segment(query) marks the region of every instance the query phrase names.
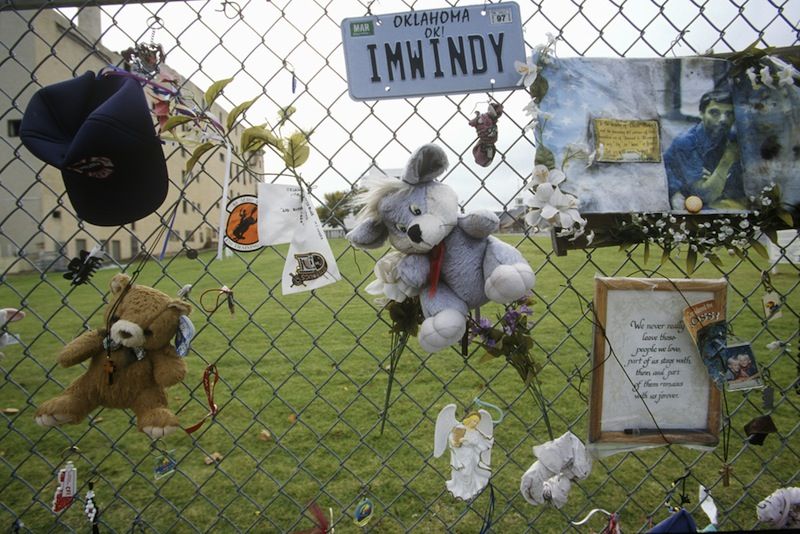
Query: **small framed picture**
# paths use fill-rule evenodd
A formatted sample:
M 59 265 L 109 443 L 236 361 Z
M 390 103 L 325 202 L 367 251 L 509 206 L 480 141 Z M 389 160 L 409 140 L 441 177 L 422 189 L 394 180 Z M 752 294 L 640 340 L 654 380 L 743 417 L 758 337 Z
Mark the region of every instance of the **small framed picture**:
M 733 391 L 760 388 L 764 385 L 759 372 L 754 354 L 750 343 L 738 343 L 740 344 L 730 345 L 721 352 L 727 368 L 726 378 L 728 391 Z

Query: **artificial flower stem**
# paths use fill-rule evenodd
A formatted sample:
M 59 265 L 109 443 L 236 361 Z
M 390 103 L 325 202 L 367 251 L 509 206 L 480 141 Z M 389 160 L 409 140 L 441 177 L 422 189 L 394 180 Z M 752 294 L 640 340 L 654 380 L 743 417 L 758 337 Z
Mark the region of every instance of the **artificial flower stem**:
M 400 358 L 407 344 L 409 337 L 407 332 L 398 333 L 392 332 L 392 348 L 390 354 L 390 365 L 388 373 L 388 380 L 383 412 L 381 418 L 381 426 L 380 433 L 382 436 L 388 412 L 395 371 Z

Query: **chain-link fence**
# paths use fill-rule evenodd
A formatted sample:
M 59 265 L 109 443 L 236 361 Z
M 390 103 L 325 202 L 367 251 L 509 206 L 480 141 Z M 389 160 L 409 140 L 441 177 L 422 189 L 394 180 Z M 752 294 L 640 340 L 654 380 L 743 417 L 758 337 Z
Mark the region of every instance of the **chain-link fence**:
M 124 227 L 96 227 L 79 222 L 65 193 L 60 173 L 37 160 L 19 143 L 19 124 L 29 98 L 40 87 L 123 61 L 118 53 L 137 44 L 161 45 L 165 55 L 163 71 L 178 80 L 185 95 L 198 97 L 213 81 L 233 77 L 214 111 L 222 117 L 236 104 L 257 97 L 241 124 L 275 123 L 278 109 L 297 108 L 281 132 L 310 131 L 311 157 L 298 171 L 315 204 L 346 204 L 371 166 L 399 167 L 422 142 L 436 142 L 446 149 L 451 164 L 444 181 L 457 189 L 462 209 L 488 208 L 521 220 L 517 198 L 525 195 L 535 149 L 522 110 L 529 98 L 521 91 L 354 103 L 348 96 L 339 25 L 345 17 L 465 4 L 439 1 L 244 0 L 240 2 L 197 1 L 150 3 L 4 1 L 0 9 L 2 142 L 0 146 L 0 307 L 16 307 L 28 315 L 5 326 L 20 342 L 4 348 L 0 397 L 4 426 L 0 436 L 1 528 L 37 532 L 88 529 L 80 509 L 92 479 L 102 529 L 112 531 L 296 531 L 313 526 L 308 504 L 315 501 L 338 532 L 356 532 L 351 514 L 364 497 L 375 503 L 368 531 L 478 532 L 491 503 L 494 532 L 601 530 L 604 521 L 596 516 L 581 528 L 569 525 L 595 507 L 619 512 L 624 530 L 639 531 L 665 517 L 673 480 L 689 472 L 686 506 L 703 526 L 696 485 L 704 484 L 717 501 L 720 530 L 756 528 L 755 505 L 778 487 L 796 485 L 800 471 L 797 374 L 799 302 L 796 233 L 767 261 L 754 254 L 727 257 L 722 268 L 707 263 L 691 276 L 729 279 L 728 314 L 735 336 L 752 343 L 774 398 L 758 390 L 726 395 L 728 441 L 710 453 L 675 447 L 615 455 L 596 462 L 590 478 L 575 485 L 564 508 L 529 506 L 519 493 L 519 478 L 535 459 L 530 448 L 549 439 L 541 413 L 512 370 L 500 360 L 484 361 L 474 345 L 465 359 L 456 348 L 429 356 L 412 340 L 398 367 L 385 432 L 379 433 L 389 362 L 389 319 L 363 290 L 382 251 L 354 252 L 340 235 L 348 220 L 343 210 L 328 209 L 326 223 L 343 280 L 314 292 L 282 297 L 279 282 L 287 247 L 277 246 L 215 259 L 225 151 L 207 152 L 191 174 L 183 172 L 190 153 L 181 143 L 165 141 L 171 191 L 159 213 Z M 155 252 L 137 279 L 171 294 L 191 283 L 196 330 L 184 383 L 169 390 L 169 403 L 186 426 L 209 412 L 202 382 L 203 369 L 213 362 L 222 376 L 214 394 L 219 414 L 193 435 L 174 435 L 155 443 L 136 431 L 132 413 L 102 409 L 81 424 L 44 430 L 33 422 L 34 410 L 83 371 L 55 366 L 58 349 L 87 327 L 99 328 L 112 274 L 135 269 L 142 248 Z M 544 42 L 548 32 L 558 36 L 560 56 L 665 57 L 737 51 L 756 41 L 759 47 L 797 45 L 800 4 L 794 0 L 648 0 L 530 1 L 519 2 L 528 47 Z M 640 248 L 579 250 L 557 258 L 547 236 L 529 235 L 511 223 L 503 239 L 519 248 L 537 272 L 534 312 L 534 352 L 553 430 L 587 436 L 594 275 L 650 275 Z M 492 468 L 493 498 L 486 491 L 471 502 L 456 501 L 444 488 L 451 471 L 446 458 L 432 459 L 434 420 L 446 403 L 473 410 L 475 397 L 501 407 L 506 416 L 496 429 Z M 485 169 L 472 164 L 473 132 L 467 122 L 490 96 L 504 103 L 495 162 Z M 258 181 L 294 183 L 281 157 L 267 149 L 262 158 L 233 167 L 230 196 L 255 193 Z M 72 286 L 61 275 L 72 256 L 101 243 L 107 264 L 87 285 Z M 78 503 L 58 514 L 51 512 L 56 473 L 68 460 L 78 468 Z M 779 429 L 761 448 L 747 444 L 742 426 L 755 415 L 770 413 Z M 200 307 L 200 292 L 225 285 L 234 291 L 235 311 Z M 763 318 L 764 271 L 783 301 L 783 318 L 768 322 Z M 658 275 L 685 277 L 682 258 L 663 265 Z M 155 470 L 167 455 L 177 463 L 173 474 L 157 479 Z M 730 463 L 729 486 L 719 468 Z

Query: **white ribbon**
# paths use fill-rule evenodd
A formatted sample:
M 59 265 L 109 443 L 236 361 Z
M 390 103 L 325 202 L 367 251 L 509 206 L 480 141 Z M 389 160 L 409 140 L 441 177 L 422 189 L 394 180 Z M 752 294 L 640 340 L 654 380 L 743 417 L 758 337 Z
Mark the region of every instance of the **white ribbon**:
M 232 155 L 232 149 L 230 143 L 226 141 L 225 172 L 224 174 L 222 195 L 220 203 L 220 215 L 218 233 L 218 239 L 217 260 L 223 260 L 224 241 L 226 229 L 227 207 L 229 192 L 230 171 Z

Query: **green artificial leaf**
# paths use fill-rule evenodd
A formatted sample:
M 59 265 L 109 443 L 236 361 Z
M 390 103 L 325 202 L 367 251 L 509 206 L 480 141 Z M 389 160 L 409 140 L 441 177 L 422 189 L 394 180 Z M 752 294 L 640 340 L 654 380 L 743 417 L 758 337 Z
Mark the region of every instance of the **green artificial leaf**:
M 244 102 L 234 107 L 229 113 L 227 117 L 226 127 L 229 132 L 242 113 L 243 113 L 251 107 L 257 99 L 258 97 Z
M 293 106 L 288 106 L 288 107 L 280 109 L 278 112 L 279 125 L 282 125 L 287 120 L 296 112 L 296 108 Z
M 750 239 L 750 244 L 751 248 L 757 252 L 761 256 L 766 259 L 769 259 L 769 254 L 766 248 L 758 241 L 754 239 Z
M 540 103 L 547 93 L 549 88 L 549 84 L 546 78 L 540 73 L 530 87 L 529 92 L 532 98 L 536 102 L 537 106 Z
M 671 250 L 667 247 L 664 247 L 659 265 L 659 267 L 663 266 L 669 259 Z
M 479 362 L 480 363 L 485 363 L 492 360 L 496 358 L 497 357 L 493 355 L 487 351 L 480 357 Z
M 185 169 L 187 172 L 191 171 L 202 155 L 210 150 L 216 146 L 210 142 L 205 142 L 195 148 L 189 160 L 187 161 Z
M 645 241 L 644 243 L 644 247 L 643 258 L 645 264 L 647 264 L 649 260 L 650 256 L 650 250 L 649 241 Z
M 780 210 L 777 212 L 777 216 L 787 227 L 793 227 L 793 220 L 792 216 L 788 211 L 784 210 Z
M 693 250 L 688 250 L 686 258 L 686 264 L 687 270 L 689 274 L 693 273 L 695 269 L 697 260 L 697 252 Z
M 717 267 L 721 269 L 724 267 L 723 263 L 720 257 L 713 253 L 709 253 L 707 257 L 708 257 L 710 262 Z
M 776 230 L 775 230 L 769 229 L 771 230 L 764 230 L 764 233 L 772 243 L 778 245 L 778 235 Z
M 260 149 L 265 145 L 270 145 L 277 149 L 282 153 L 283 151 L 283 141 L 277 137 L 263 126 L 254 126 L 243 130 L 240 141 L 240 148 L 243 153 L 254 152 Z
M 221 80 L 212 83 L 211 85 L 206 91 L 204 95 L 204 101 L 206 105 L 206 108 L 210 108 L 222 91 L 227 85 L 233 81 L 233 77 Z
M 553 153 L 545 146 L 540 142 L 536 148 L 535 165 L 544 165 L 551 170 L 555 168 L 555 158 Z
M 742 260 L 744 260 L 747 258 L 746 257 L 743 251 L 737 247 L 735 247 L 732 249 L 737 256 L 738 257 Z
M 182 124 L 195 120 L 191 117 L 183 115 L 174 115 L 169 117 L 161 128 L 161 131 L 165 132 L 170 131 L 176 127 Z
M 297 168 L 306 162 L 310 154 L 310 151 L 306 134 L 299 132 L 294 132 L 287 140 L 283 156 L 284 161 L 289 168 Z

